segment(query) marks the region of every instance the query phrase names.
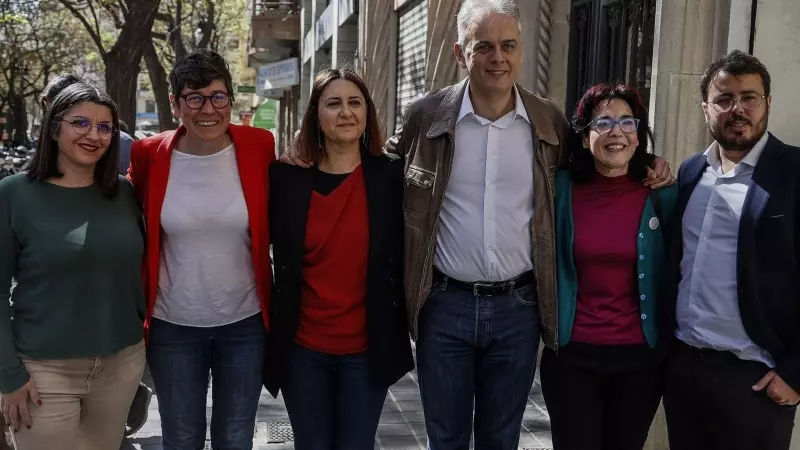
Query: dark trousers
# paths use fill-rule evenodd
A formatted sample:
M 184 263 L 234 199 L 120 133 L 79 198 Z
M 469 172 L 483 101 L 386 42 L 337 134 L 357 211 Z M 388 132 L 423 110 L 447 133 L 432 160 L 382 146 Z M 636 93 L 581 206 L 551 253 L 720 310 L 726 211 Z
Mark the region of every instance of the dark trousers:
M 418 374 L 430 450 L 468 450 L 472 433 L 474 408 L 474 450 L 517 450 L 522 420 L 533 379 L 539 344 L 539 317 L 534 285 L 524 286 L 511 293 L 486 297 L 475 297 L 472 292 L 446 286 L 446 282 L 437 284 L 421 313 L 417 346 Z
M 669 434 L 670 448 L 684 450 L 789 450 L 796 408 L 778 405 L 763 392 L 755 392 L 751 389 L 770 369 L 762 363 L 741 360 L 732 353 L 697 349 L 679 342 L 669 357 L 664 402 Z
M 663 385 L 659 366 L 652 364 L 639 364 L 634 368 L 609 367 L 603 364 L 576 364 L 547 348 L 543 351 L 540 372 L 543 394 L 550 418 L 554 450 L 641 450 L 646 442 L 650 426 L 660 403 Z
M 282 390 L 295 438 L 294 445 L 295 450 L 373 450 L 378 425 L 388 389 L 376 386 L 371 378 L 366 353 L 336 356 L 315 351 L 297 344 L 289 358 L 287 384 Z
M 210 373 L 213 378 L 212 390 L 211 445 L 214 450 L 252 450 L 256 415 L 262 385 L 266 332 L 260 313 L 242 321 L 220 327 L 204 328 L 181 326 L 156 319 L 152 321 L 147 359 L 156 390 L 161 421 L 164 450 L 200 450 L 205 448 L 207 416 L 207 393 Z

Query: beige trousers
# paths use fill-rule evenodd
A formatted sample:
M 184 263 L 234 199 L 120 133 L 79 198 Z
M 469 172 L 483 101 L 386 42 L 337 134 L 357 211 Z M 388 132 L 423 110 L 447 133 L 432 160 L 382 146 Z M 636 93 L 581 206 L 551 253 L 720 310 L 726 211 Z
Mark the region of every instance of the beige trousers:
M 23 363 L 30 374 L 40 395 L 42 406 L 37 406 L 29 401 L 33 428 L 19 430 L 15 437 L 20 450 L 118 450 L 123 437 L 128 413 L 145 367 L 145 347 L 143 341 L 109 357 L 44 361 L 32 360 L 23 356 Z

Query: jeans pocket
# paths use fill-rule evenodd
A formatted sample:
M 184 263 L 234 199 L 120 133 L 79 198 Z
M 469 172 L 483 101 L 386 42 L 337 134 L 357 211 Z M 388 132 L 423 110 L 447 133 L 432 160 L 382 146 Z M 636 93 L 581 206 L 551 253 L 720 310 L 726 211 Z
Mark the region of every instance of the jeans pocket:
M 427 297 L 426 296 L 426 301 L 432 300 L 434 298 L 441 293 L 445 289 L 446 285 L 446 283 L 442 281 L 437 281 L 439 282 L 434 282 L 431 287 L 430 291 Z
M 514 290 L 512 293 L 519 303 L 525 306 L 534 306 L 537 304 L 536 297 L 536 293 L 534 289 L 534 284 L 532 283 Z

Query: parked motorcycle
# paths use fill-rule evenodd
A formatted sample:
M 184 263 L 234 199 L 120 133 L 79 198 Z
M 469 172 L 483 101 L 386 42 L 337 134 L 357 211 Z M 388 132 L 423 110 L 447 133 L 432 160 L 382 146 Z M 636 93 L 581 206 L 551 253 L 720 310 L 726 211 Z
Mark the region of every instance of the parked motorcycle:
M 12 149 L 0 148 L 0 179 L 24 171 L 32 157 L 34 150 L 23 146 L 19 146 Z

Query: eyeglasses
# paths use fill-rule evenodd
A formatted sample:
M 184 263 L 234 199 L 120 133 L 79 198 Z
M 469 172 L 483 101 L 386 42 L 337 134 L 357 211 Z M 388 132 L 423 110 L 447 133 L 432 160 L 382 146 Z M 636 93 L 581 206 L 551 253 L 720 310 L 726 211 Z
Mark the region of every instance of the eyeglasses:
M 230 104 L 230 96 L 224 92 L 216 92 L 209 96 L 206 96 L 196 93 L 185 95 L 180 95 L 179 98 L 183 98 L 186 105 L 193 110 L 198 110 L 204 107 L 207 100 L 209 100 L 215 109 L 222 109 L 226 107 Z
M 66 122 L 71 124 L 74 131 L 81 136 L 89 134 L 92 128 L 96 128 L 98 136 L 102 139 L 106 140 L 111 139 L 115 132 L 115 129 L 112 123 L 108 122 L 101 122 L 95 125 L 91 120 L 81 117 L 75 117 L 69 120 L 65 119 L 61 119 L 57 122 Z
M 745 110 L 753 110 L 760 107 L 765 96 L 757 94 L 745 94 L 739 98 L 733 97 L 726 97 L 714 100 L 710 102 L 716 110 L 723 113 L 731 111 L 735 106 L 738 101 Z
M 611 131 L 615 125 L 619 125 L 622 132 L 627 133 L 637 132 L 640 121 L 640 119 L 629 117 L 619 119 L 615 119 L 604 117 L 593 119 L 591 124 L 591 128 L 600 134 L 605 134 Z

